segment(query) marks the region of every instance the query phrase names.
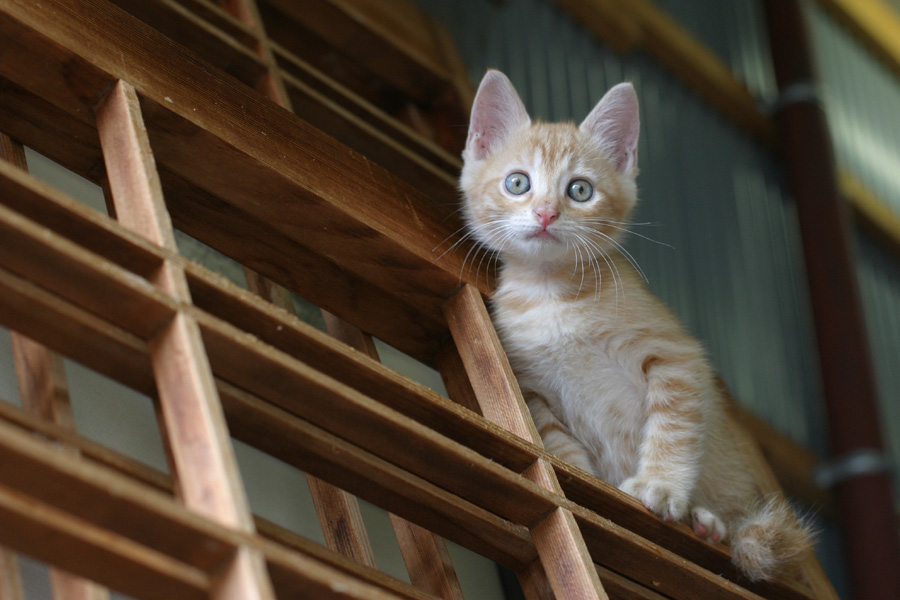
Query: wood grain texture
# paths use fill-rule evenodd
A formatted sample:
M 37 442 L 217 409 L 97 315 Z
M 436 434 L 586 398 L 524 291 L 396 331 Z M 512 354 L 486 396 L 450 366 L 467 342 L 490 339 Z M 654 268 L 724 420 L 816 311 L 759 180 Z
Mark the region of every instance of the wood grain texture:
M 40 559 L 51 562 L 69 570 L 83 574 L 134 597 L 160 600 L 175 597 L 189 599 L 206 598 L 208 580 L 202 572 L 183 565 L 165 555 L 150 551 L 126 539 L 111 534 L 93 525 L 85 523 L 67 513 L 34 500 L 0 485 L 0 535 L 5 543 L 13 545 L 18 550 Z
M 434 533 L 396 515 L 391 513 L 390 518 L 398 541 L 402 555 L 412 582 L 416 587 L 445 600 L 463 600 L 464 596 L 445 541 Z
M 466 285 L 445 305 L 445 314 L 457 348 L 485 418 L 530 442 L 540 445 L 540 439 L 499 339 L 494 329 L 480 293 L 476 288 Z
M 229 526 L 252 532 L 254 526 L 218 395 L 196 322 L 181 311 L 150 340 L 149 346 L 159 400 L 159 409 L 165 429 L 163 436 L 175 475 L 175 489 L 187 507 Z M 99 135 L 107 170 L 110 194 L 117 218 L 123 225 L 164 249 L 176 251 L 174 234 L 136 92 L 130 84 L 120 80 L 98 105 L 96 111 Z M 240 548 L 220 569 L 212 583 L 210 593 L 213 598 L 224 600 L 267 600 L 275 596 L 260 554 L 254 550 Z M 183 267 L 166 260 L 152 280 L 176 301 L 191 302 Z
M 0 600 L 24 600 L 24 591 L 17 558 L 16 554 L 0 546 Z
M 172 250 L 176 249 L 171 220 L 166 208 L 161 184 L 141 112 L 136 92 L 130 84 L 120 80 L 102 99 L 96 109 L 97 125 L 106 166 L 106 171 L 112 199 L 116 207 L 116 219 L 125 227 L 144 237 L 156 245 Z
M 446 305 L 445 312 L 453 338 L 478 402 L 485 417 L 540 447 L 541 442 L 510 365 L 491 321 L 480 292 L 471 286 L 464 286 Z M 570 512 L 562 508 L 555 508 L 537 521 L 529 523 L 537 552 L 550 585 L 556 597 L 573 599 L 607 598 L 581 534 Z M 545 461 L 539 459 L 522 474 L 541 488 L 557 493 L 562 492 L 555 474 Z
M 299 590 L 327 590 L 332 584 L 337 598 L 404 598 L 427 600 L 408 586 L 336 560 L 323 549 L 316 550 L 302 544 L 292 549 L 254 535 L 238 532 L 190 512 L 171 498 L 115 472 L 56 451 L 50 442 L 37 439 L 0 421 L 0 457 L 6 467 L 0 475 L 0 540 L 11 539 L 16 548 L 49 561 L 65 562 L 67 566 L 138 598 L 205 597 L 238 546 L 260 551 L 272 573 L 277 571 L 280 597 L 295 597 Z M 60 544 L 54 547 L 45 542 L 52 539 Z
M 394 514 L 390 514 L 390 520 L 396 536 L 407 571 L 413 584 L 417 587 L 446 600 L 462 600 L 463 595 L 458 578 L 444 540 L 432 532 Z M 323 311 L 323 316 L 330 335 L 379 362 L 378 353 L 373 338 L 332 314 Z

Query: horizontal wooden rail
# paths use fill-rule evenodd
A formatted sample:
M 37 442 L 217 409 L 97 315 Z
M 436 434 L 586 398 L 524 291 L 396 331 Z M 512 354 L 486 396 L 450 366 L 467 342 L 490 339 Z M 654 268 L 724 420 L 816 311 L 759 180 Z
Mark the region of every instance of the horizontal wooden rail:
M 0 421 L 0 451 L 5 467 L 0 477 L 0 541 L 16 549 L 89 575 L 99 582 L 139 598 L 205 598 L 214 572 L 242 545 L 259 550 L 278 577 L 274 579 L 278 593 L 287 598 L 301 588 L 310 593 L 327 590 L 343 598 L 408 598 L 423 600 L 423 596 L 402 585 L 384 586 L 384 577 L 374 577 L 375 584 L 360 578 L 359 569 L 351 575 L 347 570 L 324 563 L 320 559 L 251 534 L 223 527 L 186 510 L 170 497 L 78 457 L 60 453 L 47 441 L 39 440 Z M 47 544 L 49 538 L 60 544 Z
M 171 479 L 167 475 L 67 429 L 47 422 L 7 402 L 0 399 L 0 420 L 26 431 L 37 433 L 46 438 L 77 450 L 89 461 L 110 469 L 134 481 L 170 495 L 172 491 Z M 255 520 L 257 529 L 262 536 L 287 548 L 300 551 L 340 570 L 407 597 L 425 598 L 406 584 L 369 567 L 360 564 L 257 516 Z M 230 391 L 228 384 L 220 383 L 220 394 L 228 399 Z

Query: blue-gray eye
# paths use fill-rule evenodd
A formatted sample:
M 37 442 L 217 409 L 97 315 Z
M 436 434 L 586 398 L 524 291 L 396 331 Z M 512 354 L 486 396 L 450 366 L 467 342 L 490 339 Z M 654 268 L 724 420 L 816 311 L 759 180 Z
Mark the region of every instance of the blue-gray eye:
M 513 195 L 520 195 L 530 191 L 530 178 L 524 173 L 518 171 L 507 176 L 505 183 L 506 190 Z
M 590 199 L 593 195 L 594 190 L 592 185 L 584 179 L 577 179 L 570 182 L 567 193 L 569 197 L 578 202 L 584 202 Z

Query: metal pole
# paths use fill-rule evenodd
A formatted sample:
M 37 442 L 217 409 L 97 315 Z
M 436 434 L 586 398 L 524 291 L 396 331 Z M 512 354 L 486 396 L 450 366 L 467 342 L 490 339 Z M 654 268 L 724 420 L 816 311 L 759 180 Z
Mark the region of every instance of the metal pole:
M 859 455 L 881 457 L 883 449 L 878 421 L 877 394 L 856 280 L 848 207 L 840 194 L 835 171 L 833 151 L 824 114 L 815 93 L 815 70 L 802 12 L 797 0 L 765 0 L 766 17 L 781 100 L 776 118 L 790 186 L 797 207 L 817 337 L 829 423 L 829 436 L 836 473 L 846 464 L 869 464 L 871 468 L 843 470 L 843 476 L 834 481 L 834 491 L 841 521 L 854 600 L 900 598 L 900 542 L 889 474 L 882 467 L 884 460 L 857 461 Z

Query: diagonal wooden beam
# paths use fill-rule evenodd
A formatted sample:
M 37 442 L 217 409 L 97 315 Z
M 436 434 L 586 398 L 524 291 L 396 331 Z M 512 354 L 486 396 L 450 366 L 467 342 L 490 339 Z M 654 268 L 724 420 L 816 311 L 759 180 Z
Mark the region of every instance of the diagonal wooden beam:
M 150 350 L 169 451 L 174 466 L 176 489 L 188 507 L 232 527 L 252 532 L 254 527 L 212 373 L 196 321 L 183 312 L 178 312 L 164 328 L 150 340 Z M 97 122 L 116 216 L 121 223 L 161 247 L 176 251 L 172 224 L 162 196 L 162 190 L 134 87 L 120 80 L 97 106 Z M 274 592 L 259 552 L 240 548 L 213 581 L 213 598 L 274 599 Z M 190 294 L 183 268 L 165 260 L 155 278 L 160 288 L 182 303 L 190 303 Z

